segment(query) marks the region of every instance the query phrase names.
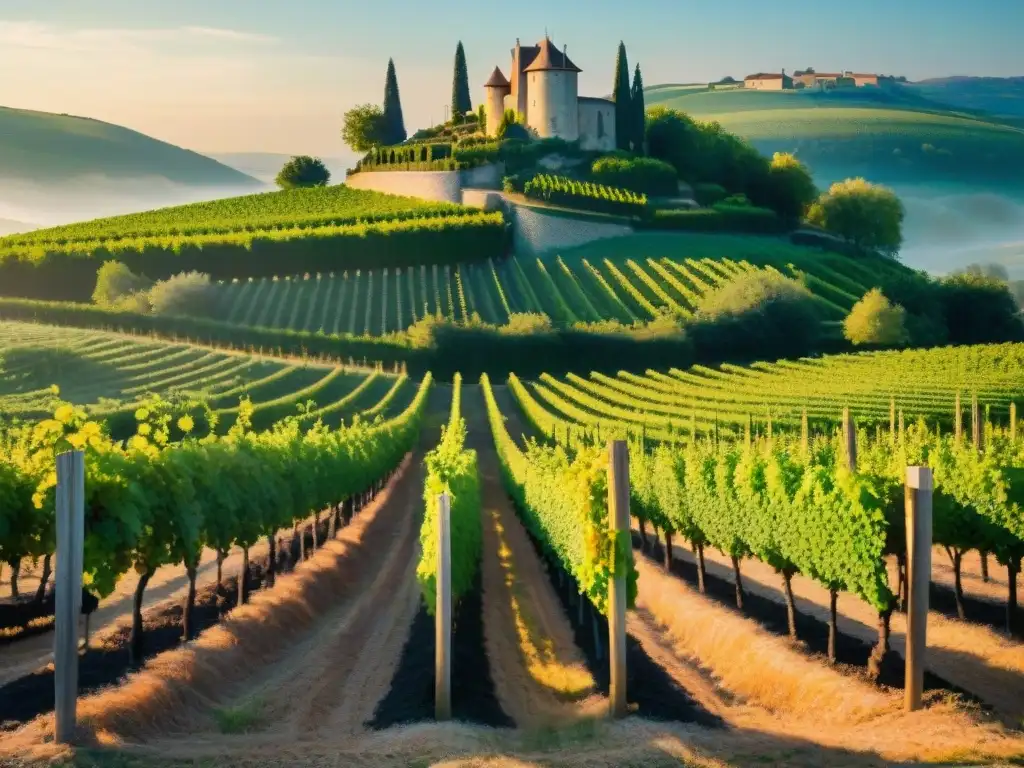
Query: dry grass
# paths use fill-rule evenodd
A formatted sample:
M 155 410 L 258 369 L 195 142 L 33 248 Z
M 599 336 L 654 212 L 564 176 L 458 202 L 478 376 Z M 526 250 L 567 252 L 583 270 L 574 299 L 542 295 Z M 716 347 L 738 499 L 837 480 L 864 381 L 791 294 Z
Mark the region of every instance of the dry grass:
M 356 581 L 356 575 L 377 553 L 371 541 L 383 534 L 374 523 L 389 494 L 411 463 L 411 453 L 374 504 L 355 517 L 352 523 L 291 573 L 279 576 L 275 589 L 255 593 L 250 603 L 236 608 L 219 624 L 207 630 L 194 642 L 151 658 L 140 672 L 128 676 L 124 683 L 78 700 L 78 717 L 81 736 L 86 742 L 98 739 L 137 739 L 187 729 L 199 713 L 212 709 L 261 666 L 273 663 L 287 646 L 303 635 L 322 613 L 337 600 L 339 591 Z M 53 714 L 38 718 L 19 731 L 0 740 L 0 756 L 16 754 L 53 736 Z
M 753 620 L 745 618 L 703 597 L 679 579 L 665 573 L 642 557 L 637 557 L 641 586 L 636 607 L 647 611 L 665 630 L 679 651 L 709 669 L 723 688 L 772 712 L 814 716 L 824 722 L 856 722 L 898 709 L 899 702 L 864 682 L 848 677 L 800 653 L 786 640 L 770 633 Z
M 931 694 L 924 710 L 908 714 L 901 710 L 901 695 L 884 692 L 857 678 L 844 675 L 801 652 L 786 639 L 768 633 L 760 625 L 702 596 L 689 586 L 643 559 L 637 558 L 642 586 L 637 606 L 662 625 L 677 654 L 701 664 L 723 688 L 743 701 L 721 713 L 733 727 L 782 738 L 795 738 L 827 748 L 873 754 L 888 760 L 947 760 L 1024 758 L 1024 738 L 1019 731 L 1008 731 L 996 723 L 985 722 L 976 712 L 967 711 L 941 694 Z

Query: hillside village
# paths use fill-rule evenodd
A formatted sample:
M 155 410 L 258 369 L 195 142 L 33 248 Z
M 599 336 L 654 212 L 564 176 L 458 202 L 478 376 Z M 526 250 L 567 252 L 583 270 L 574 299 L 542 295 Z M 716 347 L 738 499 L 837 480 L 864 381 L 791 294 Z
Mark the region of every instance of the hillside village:
M 813 68 L 798 70 L 789 76 L 784 69 L 776 73 L 762 72 L 746 75 L 741 86 L 748 89 L 770 91 L 811 89 L 828 90 L 839 88 L 848 88 L 872 86 L 885 86 L 894 84 L 899 78 L 879 74 L 857 73 L 847 70 L 839 72 L 817 72 Z M 724 80 L 718 84 L 725 84 Z

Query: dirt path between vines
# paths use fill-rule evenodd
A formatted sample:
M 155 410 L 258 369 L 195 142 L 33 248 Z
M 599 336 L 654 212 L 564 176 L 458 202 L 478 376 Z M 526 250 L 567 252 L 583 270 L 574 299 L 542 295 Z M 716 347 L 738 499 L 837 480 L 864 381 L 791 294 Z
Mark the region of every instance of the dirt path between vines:
M 288 649 L 278 662 L 257 672 L 230 704 L 230 709 L 245 711 L 258 730 L 292 736 L 324 732 L 338 738 L 360 733 L 388 691 L 421 598 L 415 576 L 419 555 L 418 536 L 424 474 L 423 455 L 436 444 L 450 408 L 451 388 L 437 385 L 432 391 L 418 445 L 403 476 L 381 499 L 375 517 L 374 560 L 363 564 L 337 593 L 337 600 L 300 642 Z
M 567 724 L 586 716 L 601 716 L 607 711 L 607 698 L 597 693 L 595 682 L 574 639 L 572 629 L 547 576 L 543 564 L 517 516 L 502 482 L 500 463 L 493 442 L 482 389 L 477 385 L 463 387 L 462 413 L 468 427 L 467 446 L 477 451 L 481 486 L 483 525 L 482 588 L 486 648 L 497 696 L 505 712 L 522 728 L 550 727 Z M 494 392 L 513 436 L 522 432 L 515 408 L 503 400 L 507 392 Z
M 1024 645 L 988 627 L 948 618 L 932 610 L 928 618 L 928 651 L 926 657 L 926 668 L 956 686 L 973 694 L 992 707 L 1007 721 L 1019 724 L 1024 716 Z M 839 631 L 871 644 L 877 640 L 877 611 L 855 595 L 843 593 L 838 602 Z M 744 589 L 784 605 L 780 578 L 771 567 L 754 559 L 745 559 L 741 566 Z M 793 589 L 798 611 L 828 622 L 829 592 L 812 580 L 799 575 L 793 578 Z M 733 575 L 730 559 L 708 547 L 704 552 L 708 572 L 733 584 Z M 891 620 L 891 650 L 903 656 L 905 652 L 906 616 L 895 612 Z M 676 557 L 694 563 L 694 555 L 688 550 L 676 544 L 673 548 Z

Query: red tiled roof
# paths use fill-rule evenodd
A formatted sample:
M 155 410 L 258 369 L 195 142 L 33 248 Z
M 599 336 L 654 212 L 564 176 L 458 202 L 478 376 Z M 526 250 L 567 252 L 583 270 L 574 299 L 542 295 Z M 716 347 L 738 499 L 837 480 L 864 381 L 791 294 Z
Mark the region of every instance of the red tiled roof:
M 569 70 L 577 72 L 582 71 L 558 49 L 554 45 L 548 37 L 538 44 L 539 52 L 533 60 L 523 71 L 530 72 L 552 70 Z
M 485 84 L 485 87 L 493 87 L 506 88 L 511 86 L 509 82 L 501 71 L 499 67 L 496 66 L 489 79 Z

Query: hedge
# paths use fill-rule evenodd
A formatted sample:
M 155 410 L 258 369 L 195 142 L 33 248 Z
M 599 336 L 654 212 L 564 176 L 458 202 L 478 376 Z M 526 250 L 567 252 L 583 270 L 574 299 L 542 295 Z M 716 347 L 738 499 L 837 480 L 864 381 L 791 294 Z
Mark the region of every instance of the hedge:
M 680 230 L 700 232 L 732 232 L 750 234 L 783 234 L 792 228 L 771 210 L 745 206 L 727 206 L 720 204 L 714 208 L 686 210 L 655 210 L 652 215 L 636 222 L 635 227 L 641 229 L 666 230 Z
M 660 160 L 645 157 L 629 158 L 608 156 L 597 159 L 591 166 L 591 174 L 594 181 L 604 185 L 619 187 L 650 196 L 673 197 L 679 194 L 678 177 L 673 166 Z
M 325 357 L 339 361 L 356 360 L 378 361 L 387 366 L 406 361 L 416 367 L 416 361 L 424 356 L 422 350 L 411 349 L 401 338 L 340 336 L 236 325 L 203 318 L 152 315 L 112 310 L 89 304 L 0 298 L 0 320 L 36 322 L 59 326 L 155 335 L 168 340 L 198 343 L 250 352 L 262 351 L 271 354 L 304 357 Z
M 460 263 L 505 255 L 510 238 L 501 212 L 332 227 L 213 234 L 201 236 L 148 238 L 106 243 L 74 243 L 46 253 L 38 249 L 0 253 L 0 295 L 63 301 L 89 301 L 95 285 L 96 274 L 102 262 L 113 259 L 124 263 L 135 272 L 157 281 L 185 271 L 199 270 L 218 280 L 362 269 Z

